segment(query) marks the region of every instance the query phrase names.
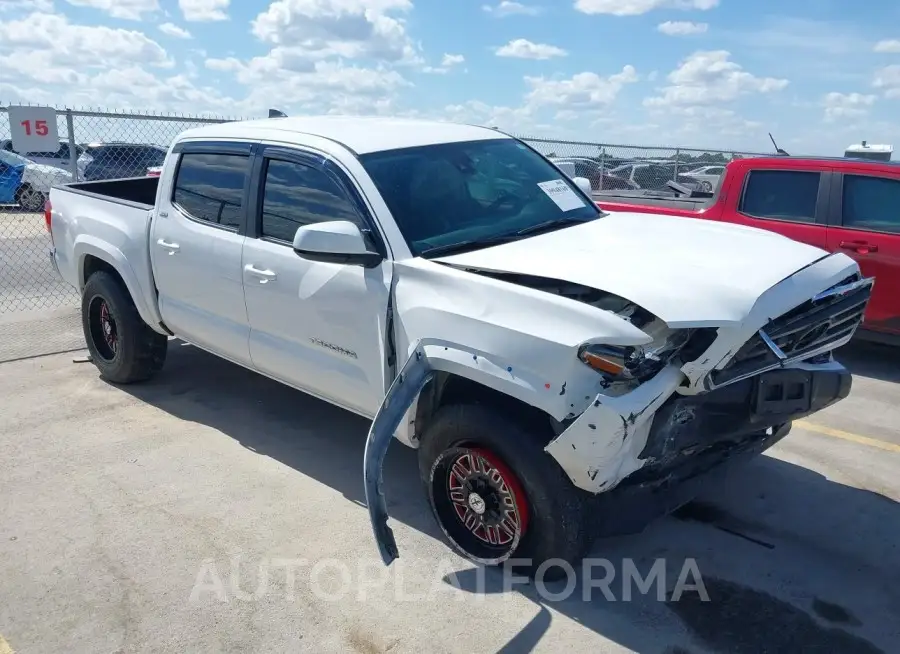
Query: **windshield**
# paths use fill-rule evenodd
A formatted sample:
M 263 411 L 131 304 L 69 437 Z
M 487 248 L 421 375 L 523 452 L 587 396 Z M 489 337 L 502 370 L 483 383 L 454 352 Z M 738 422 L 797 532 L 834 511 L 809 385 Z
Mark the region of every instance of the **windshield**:
M 13 166 L 28 165 L 31 161 L 15 153 L 4 151 L 0 151 L 0 161 L 2 161 L 8 165 Z
M 589 221 L 604 215 L 576 186 L 540 155 L 515 139 L 504 139 L 450 143 L 379 152 L 361 156 L 361 160 L 392 213 L 413 254 L 417 256 L 433 248 L 444 250 L 456 244 L 486 243 L 507 237 L 511 240 L 528 237 L 539 226 L 552 222 Z

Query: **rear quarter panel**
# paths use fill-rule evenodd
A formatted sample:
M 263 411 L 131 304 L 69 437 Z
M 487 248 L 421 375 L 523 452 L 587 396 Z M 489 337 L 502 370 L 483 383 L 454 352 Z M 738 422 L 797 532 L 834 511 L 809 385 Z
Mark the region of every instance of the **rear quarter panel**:
M 122 278 L 143 320 L 149 325 L 162 333 L 150 260 L 148 240 L 153 207 L 125 201 L 116 201 L 55 186 L 51 191 L 52 217 L 52 232 L 56 262 L 61 276 L 81 292 L 86 282 L 84 271 L 86 258 L 92 255 L 113 266 Z

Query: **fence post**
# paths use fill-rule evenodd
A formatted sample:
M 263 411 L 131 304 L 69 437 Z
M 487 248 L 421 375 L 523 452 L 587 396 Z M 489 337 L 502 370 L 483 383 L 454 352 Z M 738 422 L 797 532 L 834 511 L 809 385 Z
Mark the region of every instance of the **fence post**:
M 70 157 L 69 163 L 73 181 L 78 182 L 78 177 L 77 162 L 78 156 L 74 132 L 74 119 L 72 114 L 72 110 L 67 108 L 66 111 L 66 122 L 68 134 L 68 141 Z
M 600 152 L 600 173 L 599 190 L 603 190 L 604 186 L 605 170 L 605 147 L 601 145 Z
M 679 171 L 680 149 L 676 149 L 675 160 L 674 172 L 674 176 L 673 181 L 677 182 L 678 178 Z

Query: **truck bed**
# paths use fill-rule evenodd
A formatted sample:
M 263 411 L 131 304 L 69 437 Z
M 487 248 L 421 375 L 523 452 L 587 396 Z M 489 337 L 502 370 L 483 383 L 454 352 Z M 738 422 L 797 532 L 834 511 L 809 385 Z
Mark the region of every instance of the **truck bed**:
M 66 190 L 106 201 L 110 201 L 131 206 L 137 205 L 143 209 L 150 209 L 154 205 L 159 181 L 159 177 L 148 177 L 141 177 L 70 183 L 63 186 Z
M 80 290 L 84 282 L 82 271 L 92 265 L 90 257 L 101 256 L 118 271 L 130 293 L 141 316 L 150 325 L 158 325 L 161 319 L 156 306 L 155 287 L 150 258 L 149 237 L 159 178 L 154 176 L 67 184 L 53 187 L 49 195 L 52 208 L 51 230 L 53 246 L 51 252 L 52 260 L 62 278 L 74 287 Z M 108 249 L 98 248 L 97 243 L 109 244 Z
M 705 194 L 699 197 L 692 197 L 680 196 L 673 193 L 635 190 L 612 190 L 592 193 L 593 199 L 604 208 L 620 210 L 628 210 L 628 205 L 640 205 L 675 210 L 681 213 L 701 212 L 713 205 L 717 197 L 712 194 Z

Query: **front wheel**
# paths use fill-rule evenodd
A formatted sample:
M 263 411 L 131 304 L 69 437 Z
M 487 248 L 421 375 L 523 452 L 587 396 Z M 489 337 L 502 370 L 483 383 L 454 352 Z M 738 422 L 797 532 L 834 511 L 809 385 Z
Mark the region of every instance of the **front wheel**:
M 113 275 L 105 271 L 99 271 L 91 275 L 84 288 L 82 300 L 82 318 L 84 335 L 92 360 L 104 379 L 116 383 L 124 384 L 147 380 L 162 368 L 166 358 L 168 340 L 166 336 L 153 331 L 141 318 L 124 284 Z
M 35 189 L 29 184 L 23 184 L 16 192 L 15 200 L 23 210 L 31 212 L 38 212 L 43 210 L 46 199 L 46 195 Z
M 534 576 L 546 561 L 541 577 L 551 579 L 567 573 L 559 564 L 575 565 L 591 545 L 585 522 L 586 494 L 575 487 L 552 457 L 543 450 L 547 435 L 507 418 L 490 408 L 478 405 L 450 405 L 440 409 L 423 435 L 419 450 L 419 468 L 432 511 L 445 537 L 456 552 L 479 564 L 491 566 L 513 561 L 521 571 Z

